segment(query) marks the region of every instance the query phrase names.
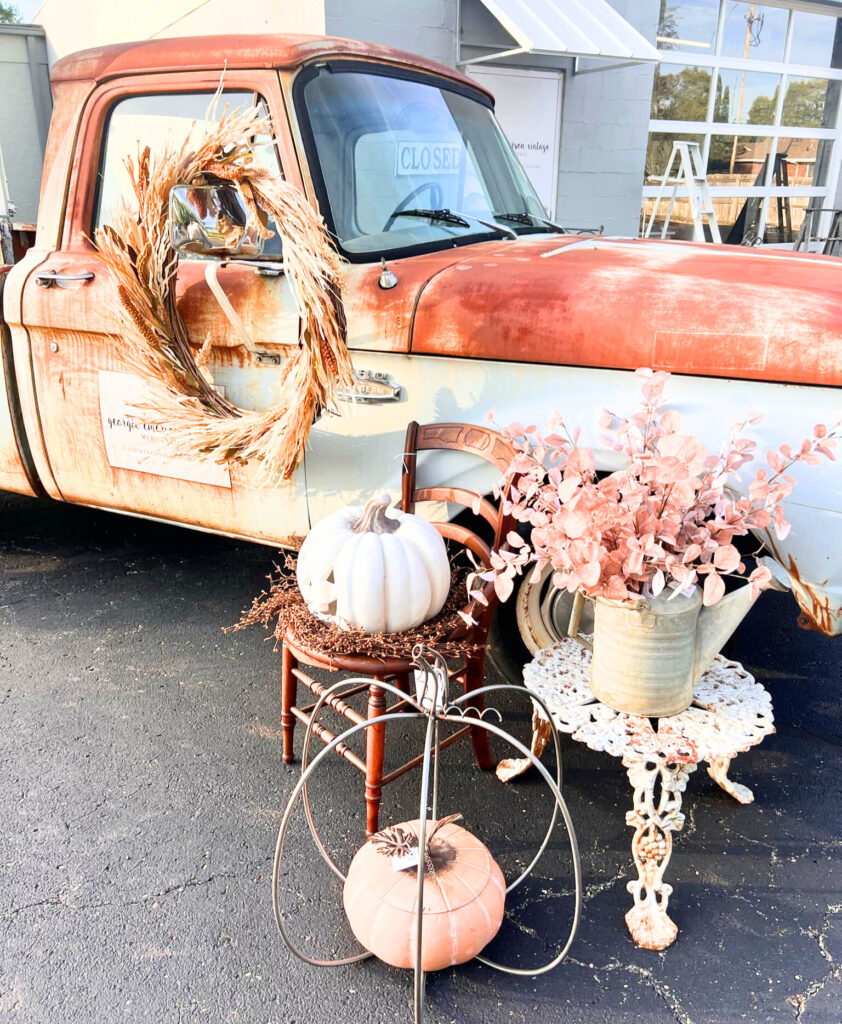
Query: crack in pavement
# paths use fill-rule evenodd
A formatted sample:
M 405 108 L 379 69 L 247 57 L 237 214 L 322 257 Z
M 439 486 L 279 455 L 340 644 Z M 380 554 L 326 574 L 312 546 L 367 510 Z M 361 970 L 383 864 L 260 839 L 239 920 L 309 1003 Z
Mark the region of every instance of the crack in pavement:
M 107 907 L 123 907 L 144 904 L 152 900 L 162 899 L 173 893 L 180 894 L 187 889 L 210 884 L 218 879 L 239 877 L 239 873 L 229 872 L 218 872 L 204 879 L 194 878 L 170 886 L 163 890 L 125 899 L 106 900 L 83 903 L 68 902 L 69 893 L 61 892 L 57 895 L 17 907 L 5 912 L 4 918 L 9 921 L 27 910 L 44 906 L 53 906 L 82 911 Z
M 795 1009 L 795 1021 L 801 1021 L 803 1014 L 811 1000 L 822 991 L 831 980 L 842 980 L 842 965 L 837 964 L 827 947 L 827 933 L 831 925 L 831 917 L 837 914 L 842 914 L 842 903 L 829 905 L 824 915 L 821 929 L 817 931 L 813 929 L 800 929 L 802 933 L 816 939 L 822 957 L 830 965 L 830 969 L 823 978 L 810 983 L 804 992 L 786 997 L 786 1001 Z
M 627 878 L 627 870 L 620 867 L 613 877 L 601 882 L 590 883 L 584 887 L 582 904 L 583 902 L 583 907 L 592 899 L 596 896 L 610 889 L 619 882 Z
M 536 929 L 518 919 L 515 915 L 535 905 L 543 903 L 546 899 L 573 895 L 572 890 L 565 890 L 547 889 L 538 894 L 524 898 L 514 907 L 507 906 L 504 912 L 505 920 L 525 935 L 540 942 L 546 950 L 557 952 L 557 948 L 550 942 Z M 583 909 L 591 899 L 611 888 L 626 877 L 625 871 L 619 870 L 614 876 L 601 882 L 592 883 L 583 888 L 582 905 Z
M 568 957 L 567 962 L 598 972 L 603 971 L 611 972 L 618 971 L 634 975 L 641 978 L 661 1000 L 669 1010 L 677 1024 L 694 1024 L 691 1018 L 669 986 L 659 981 L 650 969 L 633 963 L 624 963 L 614 960 L 599 966 L 591 963 L 587 963 Z
M 108 800 L 107 794 L 99 798 L 92 807 L 67 820 L 63 823 L 66 830 L 73 828 L 77 823 L 94 814 L 106 804 Z M 124 800 L 125 805 L 128 801 Z
M 540 942 L 546 950 L 552 950 L 552 947 L 538 930 L 527 925 L 515 918 L 509 911 L 505 911 L 504 916 L 506 920 L 522 933 Z

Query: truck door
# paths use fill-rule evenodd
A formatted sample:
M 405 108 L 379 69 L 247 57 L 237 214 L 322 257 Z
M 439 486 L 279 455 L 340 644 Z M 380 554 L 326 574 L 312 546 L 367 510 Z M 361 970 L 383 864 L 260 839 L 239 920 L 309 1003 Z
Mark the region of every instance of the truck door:
M 60 247 L 28 278 L 23 297 L 23 320 L 31 339 L 36 392 L 44 441 L 59 492 L 68 501 L 126 511 L 264 541 L 278 541 L 307 531 L 306 489 L 303 466 L 291 481 L 276 487 L 261 485 L 255 466 L 227 468 L 210 462 L 167 456 L 160 443 L 160 428 L 144 423 L 136 408 L 143 403 L 143 382 L 127 364 L 118 330 L 116 285 L 89 241 L 97 228 L 107 224 L 119 200 L 133 198 L 124 159 L 148 144 L 153 151 L 167 137 L 179 146 L 195 124 L 202 125 L 219 79 L 218 72 L 128 76 L 102 85 L 94 92 L 83 115 L 75 153 Z M 209 365 L 215 384 L 235 403 L 246 409 L 266 408 L 272 402 L 281 366 L 258 361 L 241 342 L 205 282 L 205 260 L 191 259 L 180 262 L 177 291 L 179 306 L 190 336 L 198 347 L 211 338 Z M 220 269 L 217 278 L 260 349 L 270 353 L 296 341 L 300 323 L 285 275 L 267 276 L 254 267 L 238 265 Z M 258 158 L 276 173 L 283 173 L 300 185 L 276 71 L 227 72 L 226 88 L 217 112 L 262 102 L 269 109 L 278 139 L 261 144 Z
M 21 414 L 10 333 L 3 317 L 3 292 L 10 268 L 0 266 L 0 490 L 6 490 L 37 497 L 43 493 L 29 450 Z

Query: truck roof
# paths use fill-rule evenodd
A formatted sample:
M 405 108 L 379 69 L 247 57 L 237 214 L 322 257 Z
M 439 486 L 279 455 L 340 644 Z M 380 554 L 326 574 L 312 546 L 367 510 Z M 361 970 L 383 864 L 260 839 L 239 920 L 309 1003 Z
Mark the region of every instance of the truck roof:
M 155 39 L 97 47 L 72 53 L 57 61 L 50 72 L 52 83 L 78 80 L 101 81 L 120 76 L 152 72 L 238 68 L 295 68 L 319 58 L 344 57 L 385 62 L 417 70 L 426 70 L 483 91 L 477 83 L 451 68 L 409 53 L 389 47 L 344 38 L 310 35 L 246 34 Z

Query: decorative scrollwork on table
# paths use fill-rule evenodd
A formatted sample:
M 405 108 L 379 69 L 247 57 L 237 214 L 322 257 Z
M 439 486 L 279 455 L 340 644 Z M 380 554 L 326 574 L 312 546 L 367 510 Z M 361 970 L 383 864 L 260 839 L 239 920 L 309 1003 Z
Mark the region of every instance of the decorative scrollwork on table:
M 727 777 L 731 760 L 775 732 L 771 696 L 740 664 L 719 655 L 695 685 L 692 705 L 682 713 L 658 720 L 655 728 L 650 720 L 614 710 L 596 699 L 589 687 L 591 652 L 573 639 L 564 639 L 542 651 L 524 669 L 524 684 L 547 706 L 556 728 L 592 749 L 621 758 L 633 790 L 633 809 L 627 813 L 626 823 L 635 830 L 631 848 L 639 877 L 627 884 L 635 902 L 625 919 L 635 940 L 644 948 L 661 949 L 674 942 L 678 929 L 666 913 L 672 887 L 662 880 L 672 852 L 672 833 L 682 830 L 684 819 L 680 804 L 690 776 L 700 762 L 707 762 L 709 776 L 740 803 L 751 803 L 752 791 Z M 541 712 L 535 707 L 532 751 L 539 756 L 547 742 L 541 730 Z M 499 766 L 497 775 L 506 782 L 521 772 L 528 761 L 508 762 Z
M 649 761 L 632 760 L 627 766 L 627 773 L 634 792 L 633 799 L 634 809 L 626 813 L 626 824 L 636 829 L 632 840 L 632 852 L 639 877 L 626 883 L 635 903 L 625 918 L 630 931 L 638 944 L 647 949 L 661 949 L 671 944 L 677 936 L 677 927 L 667 914 L 667 907 L 673 888 L 662 880 L 671 856 L 673 843 L 672 833 L 683 829 L 684 815 L 681 810 L 681 800 L 690 775 L 697 766 L 691 763 L 669 766 Z

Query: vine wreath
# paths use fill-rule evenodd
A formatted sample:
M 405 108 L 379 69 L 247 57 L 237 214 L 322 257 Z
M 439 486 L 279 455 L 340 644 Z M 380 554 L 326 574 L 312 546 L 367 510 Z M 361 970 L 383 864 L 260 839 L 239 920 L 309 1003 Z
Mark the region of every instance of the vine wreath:
M 129 365 L 150 384 L 152 413 L 173 428 L 170 436 L 172 453 L 237 464 L 259 459 L 264 469 L 286 481 L 301 461 L 312 423 L 321 410 L 334 407 L 338 386 L 353 388 L 353 370 L 346 346 L 346 326 L 339 281 L 340 257 L 331 244 L 324 223 L 299 190 L 253 161 L 253 139 L 272 135 L 269 117 L 258 107 L 227 112 L 194 143 L 189 136 L 179 149 L 167 144 L 153 155 L 147 145 L 136 159 L 126 159 L 136 204 L 121 202 L 110 224 L 98 229 L 94 236 L 98 254 L 117 279 L 120 317 Z M 174 185 L 205 185 L 227 182 L 236 187 L 264 239 L 274 234 L 266 226 L 270 216 L 283 235 L 283 260 L 300 313 L 299 344 L 289 352 L 281 370 L 278 401 L 263 412 L 243 410 L 217 393 L 205 369 L 210 339 L 195 354 L 175 299 L 178 256 L 170 241 L 169 194 Z

